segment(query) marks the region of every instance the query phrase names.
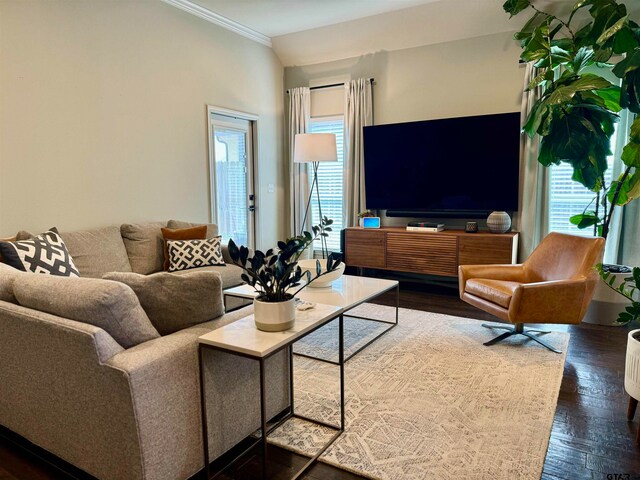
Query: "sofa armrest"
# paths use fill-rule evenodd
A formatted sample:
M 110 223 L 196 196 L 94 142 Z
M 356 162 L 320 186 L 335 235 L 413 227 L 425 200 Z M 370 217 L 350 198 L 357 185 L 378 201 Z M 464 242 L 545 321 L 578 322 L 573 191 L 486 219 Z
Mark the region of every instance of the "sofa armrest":
M 116 355 L 107 362 L 108 366 L 125 374 L 129 382 L 135 410 L 147 478 L 188 478 L 203 467 L 200 392 L 200 373 L 198 359 L 198 337 L 221 324 L 208 323 L 140 344 Z M 256 361 L 206 350 L 203 354 L 204 373 L 207 391 L 209 453 L 211 459 L 216 458 L 257 429 L 259 425 L 258 390 L 258 370 Z M 288 406 L 288 358 L 283 351 L 267 360 L 267 380 L 270 391 L 267 403 L 269 416 L 273 416 Z M 171 459 L 171 472 L 167 475 L 167 459 Z M 238 415 L 236 405 L 242 405 L 242 414 Z M 208 331 L 205 325 L 211 325 Z
M 461 299 L 464 293 L 467 281 L 474 278 L 481 278 L 506 281 L 523 282 L 525 279 L 525 270 L 523 264 L 510 265 L 512 264 L 505 264 L 503 265 L 461 265 L 458 267 L 459 287 L 459 292 Z
M 509 317 L 515 319 L 520 323 L 550 323 L 573 324 L 580 323 L 582 316 L 583 304 L 586 299 L 587 279 L 579 279 L 561 280 L 531 283 L 520 285 L 514 292 L 509 309 Z
M 108 333 L 97 327 L 0 301 L 0 424 L 97 478 L 143 478 L 138 437 L 128 384 L 122 374 L 105 366 L 106 362 L 123 351 Z

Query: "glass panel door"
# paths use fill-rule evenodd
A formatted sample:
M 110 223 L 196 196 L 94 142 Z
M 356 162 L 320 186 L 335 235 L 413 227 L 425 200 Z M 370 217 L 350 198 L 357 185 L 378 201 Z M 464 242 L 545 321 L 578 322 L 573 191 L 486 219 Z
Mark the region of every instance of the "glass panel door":
M 254 247 L 253 229 L 254 201 L 251 154 L 251 131 L 249 121 L 228 123 L 212 119 L 211 129 L 213 141 L 212 183 L 214 187 L 212 194 L 212 213 L 213 221 L 217 224 L 224 243 L 231 239 L 239 245 Z

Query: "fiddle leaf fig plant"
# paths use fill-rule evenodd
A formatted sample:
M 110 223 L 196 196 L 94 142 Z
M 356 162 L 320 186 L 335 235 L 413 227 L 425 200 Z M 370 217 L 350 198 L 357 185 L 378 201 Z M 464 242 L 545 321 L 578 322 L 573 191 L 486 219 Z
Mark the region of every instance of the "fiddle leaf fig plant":
M 606 269 L 601 264 L 595 267 L 607 286 L 619 294 L 628 299 L 631 303 L 626 307 L 624 311 L 619 314 L 617 322 L 624 325 L 634 321 L 640 320 L 640 302 L 638 298 L 640 283 L 640 267 L 633 268 L 630 276 L 625 278 L 618 286 L 614 286 L 616 279 L 615 275 Z
M 305 232 L 299 236 L 287 240 L 278 242 L 277 248 L 264 251 L 256 250 L 251 257 L 250 249 L 245 246 L 239 246 L 230 238 L 228 248 L 232 262 L 244 271 L 240 278 L 255 289 L 258 294 L 258 300 L 266 302 L 282 302 L 294 298 L 297 293 L 313 281 L 337 269 L 342 262 L 333 254 L 329 254 L 324 272 L 319 261 L 316 261 L 316 270 L 313 276 L 309 270 L 303 271 L 297 262 L 303 251 L 322 235 L 323 229 L 319 226 L 313 226 L 311 230 L 315 233 Z M 296 290 L 302 283 L 303 277 L 307 282 Z
M 531 137 L 540 136 L 538 162 L 547 167 L 567 162 L 573 169 L 573 178 L 595 194 L 595 198 L 583 213 L 570 218 L 570 222 L 581 228 L 593 228 L 596 235 L 607 237 L 614 209 L 640 197 L 640 119 L 636 118 L 632 125 L 629 142 L 624 148 L 621 158 L 624 168 L 620 176 L 607 184 L 605 174 L 608 167 L 607 157 L 611 155 L 611 140 L 621 111 L 627 110 L 635 114 L 640 113 L 640 25 L 631 19 L 626 6 L 615 0 L 579 0 L 564 19 L 541 10 L 534 0 L 507 0 L 502 7 L 512 16 L 531 11 L 531 17 L 514 38 L 520 42 L 522 48 L 521 61 L 534 63 L 539 72 L 528 86 L 528 91 L 541 86 L 543 93 L 533 107 L 522 130 Z M 619 86 L 598 74 L 598 68 L 612 68 L 613 74 L 621 80 Z M 616 60 L 615 66 L 607 63 Z

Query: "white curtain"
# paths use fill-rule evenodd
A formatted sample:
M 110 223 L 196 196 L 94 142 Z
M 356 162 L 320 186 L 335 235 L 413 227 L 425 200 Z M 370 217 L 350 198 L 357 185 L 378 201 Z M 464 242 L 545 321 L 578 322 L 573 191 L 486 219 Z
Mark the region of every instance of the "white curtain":
M 548 233 L 548 207 L 547 202 L 548 194 L 549 170 L 538 163 L 539 141 L 538 135 L 532 139 L 523 132 L 521 142 L 520 179 L 520 208 L 515 222 L 520 233 L 519 261 L 524 261 Z M 537 74 L 537 70 L 532 63 L 528 63 L 526 69 L 522 101 L 521 118 L 523 126 L 526 121 L 535 103 L 543 94 L 543 89 L 539 87 L 530 91 L 524 91 L 532 80 Z
M 615 264 L 621 262 L 622 258 L 621 242 L 622 238 L 623 208 L 616 207 L 610 223 L 609 232 L 605 248 L 604 263 Z M 613 170 L 612 171 L 612 179 L 617 179 L 621 174 L 624 169 L 624 165 L 621 159 L 623 149 L 629 140 L 631 124 L 633 123 L 632 113 L 628 111 L 624 111 L 620 113 L 620 120 L 617 126 L 616 132 Z M 625 221 L 627 221 L 627 213 L 629 210 L 625 208 L 624 213 Z
M 345 88 L 344 169 L 344 213 L 345 227 L 357 225 L 358 213 L 366 209 L 365 189 L 363 137 L 363 126 L 373 125 L 373 106 L 372 87 L 370 79 L 358 79 L 345 83 Z
M 309 194 L 309 184 L 308 163 L 294 163 L 294 156 L 295 134 L 308 133 L 310 122 L 310 90 L 307 86 L 289 89 L 289 124 L 288 133 L 289 139 L 288 160 L 290 184 L 289 194 L 290 198 L 289 204 L 290 212 L 290 235 L 294 236 L 300 234 L 302 230 L 310 228 L 310 217 L 305 227 L 302 223 Z

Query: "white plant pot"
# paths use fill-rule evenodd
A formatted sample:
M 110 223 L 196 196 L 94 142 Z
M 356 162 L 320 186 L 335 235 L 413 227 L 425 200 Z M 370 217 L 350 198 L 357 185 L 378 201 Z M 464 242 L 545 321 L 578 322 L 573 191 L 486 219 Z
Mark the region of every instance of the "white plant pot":
M 625 368 L 625 378 L 624 383 L 626 392 L 633 398 L 637 400 L 640 399 L 640 338 L 634 338 L 634 334 L 640 334 L 640 328 L 629 332 L 628 337 Z
M 630 304 L 630 301 L 607 286 L 607 284 L 601 278 L 596 285 L 593 298 L 584 317 L 583 322 L 591 324 L 610 326 L 620 326 L 617 322 L 618 315 Z M 614 288 L 618 287 L 623 280 L 631 275 L 630 273 L 612 273 L 616 278 L 613 284 Z
M 337 269 L 311 282 L 308 286 L 310 288 L 323 288 L 330 287 L 332 282 L 338 279 L 343 275 L 345 268 L 344 262 L 342 262 Z M 316 276 L 316 259 L 310 259 L 308 260 L 299 260 L 298 264 L 304 272 L 306 270 L 310 271 L 312 278 Z M 318 259 L 322 268 L 322 272 L 326 272 L 326 267 L 327 259 Z
M 256 326 L 259 330 L 270 332 L 277 332 L 286 330 L 292 328 L 294 324 L 296 311 L 295 306 L 295 301 L 293 298 L 289 300 L 281 302 L 264 302 L 254 298 L 254 319 Z

